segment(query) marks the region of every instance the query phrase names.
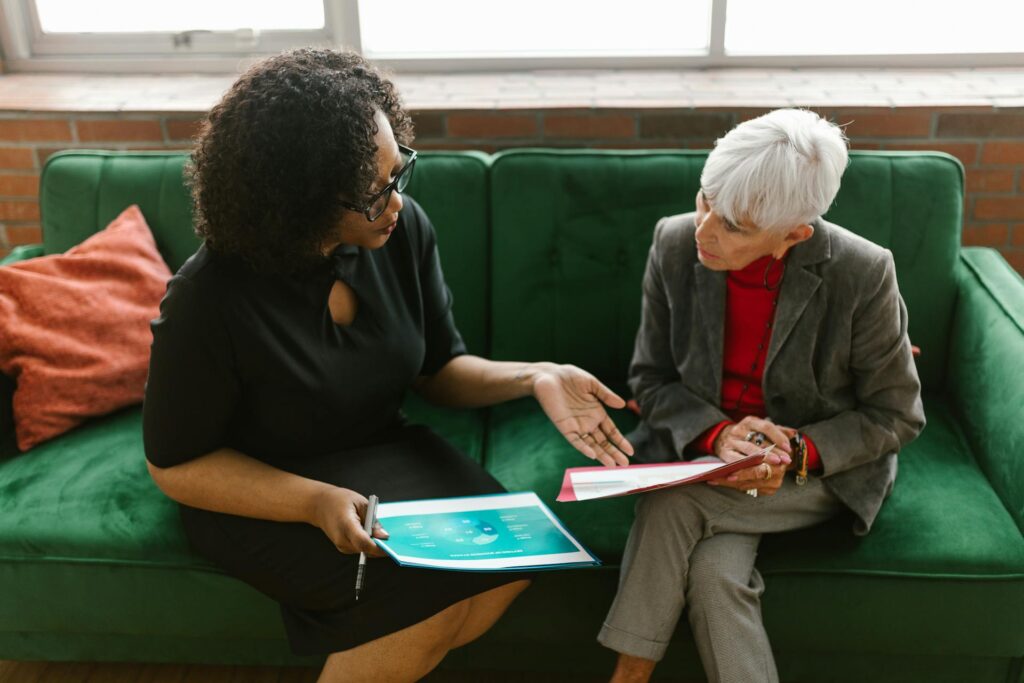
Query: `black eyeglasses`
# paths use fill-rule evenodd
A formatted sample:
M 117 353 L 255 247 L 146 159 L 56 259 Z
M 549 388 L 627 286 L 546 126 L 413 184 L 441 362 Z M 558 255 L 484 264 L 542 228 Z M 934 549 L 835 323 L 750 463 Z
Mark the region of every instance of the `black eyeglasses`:
M 417 151 L 399 144 L 399 151 L 404 163 L 392 181 L 381 190 L 370 197 L 365 205 L 361 207 L 347 202 L 342 202 L 341 206 L 347 209 L 364 214 L 369 222 L 374 222 L 386 209 L 392 196 L 392 192 L 396 191 L 401 194 L 408 185 L 411 178 L 417 156 Z

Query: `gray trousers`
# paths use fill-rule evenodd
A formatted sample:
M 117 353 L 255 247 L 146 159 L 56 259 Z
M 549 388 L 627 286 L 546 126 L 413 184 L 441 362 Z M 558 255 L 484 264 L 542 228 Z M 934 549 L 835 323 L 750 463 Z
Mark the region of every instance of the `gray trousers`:
M 597 640 L 617 652 L 656 661 L 662 658 L 684 607 L 688 607 L 689 620 L 705 672 L 712 683 L 775 683 L 779 678 L 761 615 L 760 598 L 765 586 L 754 564 L 761 534 L 808 527 L 836 515 L 843 507 L 818 479 L 811 477 L 805 486 L 797 486 L 789 475 L 775 495 L 754 498 L 736 490 L 700 484 L 670 488 L 641 495 L 636 505 L 636 517 L 626 546 L 617 594 Z

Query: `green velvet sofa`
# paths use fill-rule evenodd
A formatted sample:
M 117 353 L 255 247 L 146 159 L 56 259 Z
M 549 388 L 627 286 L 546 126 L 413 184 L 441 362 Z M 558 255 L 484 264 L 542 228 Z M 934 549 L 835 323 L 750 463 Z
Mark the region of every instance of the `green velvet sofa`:
M 784 681 L 903 682 L 1024 682 L 1024 282 L 994 250 L 960 247 L 964 173 L 956 160 L 939 153 L 855 152 L 829 219 L 891 249 L 910 314 L 910 339 L 924 351 L 918 360 L 928 421 L 925 432 L 901 454 L 898 484 L 869 537 L 853 537 L 847 519 L 765 539 L 757 562 L 767 581 L 763 612 Z M 22 454 L 13 449 L 9 377 L 0 381 L 0 659 L 162 661 L 255 664 L 316 664 L 290 655 L 274 604 L 189 551 L 173 504 L 158 491 L 145 471 L 138 406 L 104 417 Z M 518 150 L 491 156 L 469 152 L 424 154 L 410 188 L 437 226 L 443 263 L 455 300 L 455 316 L 471 351 L 494 358 L 573 362 L 622 391 L 640 311 L 640 281 L 656 219 L 691 209 L 705 152 Z M 536 490 L 605 564 L 599 569 L 546 573 L 487 636 L 449 656 L 443 666 L 478 671 L 510 670 L 608 673 L 614 659 L 594 639 L 615 590 L 618 564 L 632 518 L 632 498 L 565 504 L 553 502 L 565 466 L 586 464 L 549 425 L 533 401 L 524 400 L 481 411 L 441 411 L 410 397 L 409 415 L 430 424 L 482 463 L 510 490 Z M 139 204 L 172 271 L 195 250 L 181 154 L 73 152 L 51 156 L 40 179 L 44 244 L 16 249 L 5 262 L 63 251 L 102 227 L 130 203 Z M 659 674 L 689 680 L 703 677 L 685 622 Z M 636 424 L 624 410 L 614 416 L 624 433 Z

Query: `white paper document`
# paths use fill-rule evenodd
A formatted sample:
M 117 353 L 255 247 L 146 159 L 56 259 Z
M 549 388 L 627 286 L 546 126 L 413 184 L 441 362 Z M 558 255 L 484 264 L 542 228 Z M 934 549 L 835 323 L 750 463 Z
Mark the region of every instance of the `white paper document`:
M 632 494 L 661 488 L 705 481 L 725 477 L 734 472 L 761 464 L 765 460 L 766 449 L 759 453 L 727 464 L 718 459 L 686 462 L 632 465 L 621 467 L 586 467 L 570 468 L 565 471 L 562 487 L 557 500 L 561 502 L 579 501 Z

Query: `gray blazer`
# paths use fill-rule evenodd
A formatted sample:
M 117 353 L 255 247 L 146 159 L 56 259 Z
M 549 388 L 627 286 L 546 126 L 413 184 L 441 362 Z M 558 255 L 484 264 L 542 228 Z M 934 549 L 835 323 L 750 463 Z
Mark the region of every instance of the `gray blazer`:
M 917 436 L 925 424 L 918 377 L 907 333 L 907 311 L 899 291 L 891 252 L 819 218 L 812 237 L 790 249 L 762 382 L 768 416 L 777 423 L 796 428 L 810 437 L 819 449 L 826 486 L 855 514 L 854 533 L 866 534 L 895 481 L 898 450 Z M 657 225 L 644 277 L 642 319 L 630 368 L 630 386 L 641 407 L 643 421 L 632 437 L 640 461 L 653 462 L 684 458 L 684 448 L 708 428 L 728 418 L 721 409 L 726 274 L 705 268 L 696 257 L 694 213 L 663 218 Z

